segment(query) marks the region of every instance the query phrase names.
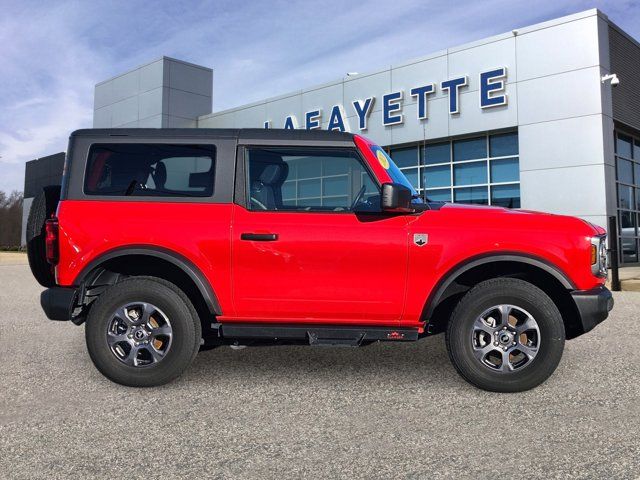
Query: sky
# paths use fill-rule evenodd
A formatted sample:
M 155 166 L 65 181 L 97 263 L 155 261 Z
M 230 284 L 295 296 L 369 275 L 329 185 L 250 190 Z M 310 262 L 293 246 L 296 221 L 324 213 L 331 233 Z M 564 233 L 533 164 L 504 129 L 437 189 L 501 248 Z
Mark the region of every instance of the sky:
M 568 0 L 475 0 L 441 1 L 419 0 L 299 1 L 295 0 L 225 1 L 126 0 L 58 1 L 0 0 L 0 191 L 23 190 L 25 161 L 65 150 L 69 133 L 76 129 L 91 127 L 94 84 L 165 55 L 214 68 L 213 110 L 217 111 L 341 78 L 348 72 L 367 72 L 471 41 L 596 7 L 635 38 L 640 40 L 640 0 L 596 1 Z

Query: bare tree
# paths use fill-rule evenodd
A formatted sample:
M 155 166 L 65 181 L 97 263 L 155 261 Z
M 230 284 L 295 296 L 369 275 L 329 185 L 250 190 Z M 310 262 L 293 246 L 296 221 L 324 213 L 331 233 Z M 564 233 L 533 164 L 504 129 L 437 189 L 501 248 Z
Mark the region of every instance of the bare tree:
M 0 191 L 0 247 L 19 247 L 21 242 L 21 230 L 22 214 L 23 196 L 22 192 L 14 191 L 7 196 L 5 192 Z

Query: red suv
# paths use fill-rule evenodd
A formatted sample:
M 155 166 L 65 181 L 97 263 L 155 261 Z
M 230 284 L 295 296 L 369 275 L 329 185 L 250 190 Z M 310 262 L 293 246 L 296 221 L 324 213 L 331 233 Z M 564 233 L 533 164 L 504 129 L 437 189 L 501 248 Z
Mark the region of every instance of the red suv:
M 606 318 L 614 303 L 606 286 L 605 230 L 577 218 L 501 208 L 447 204 L 422 200 L 385 151 L 361 136 L 338 132 L 247 129 L 114 129 L 77 131 L 71 135 L 61 188 L 49 187 L 34 201 L 28 224 L 28 251 L 33 274 L 46 288 L 40 303 L 50 319 L 86 323 L 87 350 L 96 367 L 111 380 L 129 386 L 156 386 L 173 380 L 190 364 L 199 349 L 222 345 L 291 344 L 362 346 L 381 341 L 411 341 L 445 331 L 450 360 L 463 378 L 480 388 L 496 391 L 521 391 L 535 387 L 551 375 L 561 359 L 565 340 L 581 335 Z

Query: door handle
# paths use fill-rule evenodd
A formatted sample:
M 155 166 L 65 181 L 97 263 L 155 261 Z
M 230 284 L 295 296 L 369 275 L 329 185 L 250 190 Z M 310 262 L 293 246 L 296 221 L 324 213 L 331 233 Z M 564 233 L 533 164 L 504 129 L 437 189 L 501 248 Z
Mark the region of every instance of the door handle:
M 242 241 L 243 240 L 252 241 L 276 241 L 278 238 L 278 234 L 270 233 L 242 233 L 240 237 Z

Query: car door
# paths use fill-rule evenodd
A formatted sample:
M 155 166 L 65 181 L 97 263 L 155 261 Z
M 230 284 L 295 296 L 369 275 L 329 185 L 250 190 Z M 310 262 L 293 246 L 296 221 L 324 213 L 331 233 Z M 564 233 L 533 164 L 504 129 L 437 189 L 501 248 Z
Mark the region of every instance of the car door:
M 402 314 L 406 284 L 408 246 L 406 217 L 402 215 L 382 214 L 380 210 L 380 186 L 355 148 L 281 147 L 246 147 L 243 153 L 245 189 L 244 199 L 234 206 L 232 226 L 232 283 L 235 318 L 258 321 L 289 322 L 326 322 L 350 324 L 380 324 L 398 322 Z

